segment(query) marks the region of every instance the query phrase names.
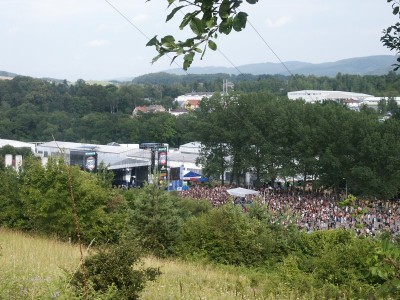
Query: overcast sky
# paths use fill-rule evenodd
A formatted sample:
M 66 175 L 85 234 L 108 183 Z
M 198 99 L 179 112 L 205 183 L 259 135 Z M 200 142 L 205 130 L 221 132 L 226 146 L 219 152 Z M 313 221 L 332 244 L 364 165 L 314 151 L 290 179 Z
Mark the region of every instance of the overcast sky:
M 165 57 L 152 65 L 150 60 L 157 55 L 155 49 L 145 46 L 149 38 L 171 34 L 183 38 L 183 33 L 178 28 L 180 13 L 175 16 L 176 21 L 164 22 L 168 13 L 166 0 L 117 0 L 107 0 L 121 12 L 132 24 L 127 21 L 104 0 L 0 0 L 0 70 L 36 77 L 49 77 L 74 81 L 78 79 L 91 80 L 104 80 L 125 77 L 132 77 L 178 67 Z M 194 62 L 192 66 L 224 66 L 229 67 L 247 64 L 279 61 L 268 46 L 277 54 L 282 61 L 299 61 L 315 63 L 334 61 L 347 58 L 386 54 L 395 55 L 382 45 L 380 41 L 382 30 L 398 21 L 398 17 L 392 15 L 390 4 L 384 0 L 261 0 L 255 5 L 244 5 L 241 10 L 249 13 L 249 20 L 253 26 L 247 26 L 245 30 L 239 33 L 234 32 L 228 36 L 220 35 L 217 41 L 219 51 L 208 50 L 203 60 Z

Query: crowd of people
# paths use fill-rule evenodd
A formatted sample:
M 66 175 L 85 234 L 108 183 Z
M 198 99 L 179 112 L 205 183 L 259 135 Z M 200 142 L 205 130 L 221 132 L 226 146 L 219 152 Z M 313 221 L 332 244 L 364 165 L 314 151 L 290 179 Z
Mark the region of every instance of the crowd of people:
M 219 206 L 225 204 L 230 200 L 230 196 L 227 192 L 227 187 L 223 186 L 219 186 L 212 188 L 205 186 L 197 185 L 195 185 L 186 190 L 184 190 L 179 192 L 180 196 L 185 198 L 202 199 L 209 200 L 214 207 Z
M 247 211 L 249 205 L 256 201 L 261 204 L 267 206 L 274 222 L 281 222 L 284 226 L 294 222 L 298 228 L 310 232 L 318 230 L 341 228 L 352 229 L 359 235 L 374 236 L 378 233 L 384 231 L 389 232 L 394 235 L 400 235 L 400 201 L 356 199 L 351 205 L 343 205 L 343 202 L 338 200 L 336 196 L 322 193 L 317 194 L 313 193 L 304 193 L 301 191 L 281 192 L 271 189 L 260 190 L 258 197 L 251 196 L 240 199 L 229 195 L 227 191 L 228 188 L 223 186 L 211 188 L 203 186 L 194 186 L 187 190 L 179 193 L 183 197 L 188 197 L 196 199 L 205 199 L 211 202 L 213 206 L 217 207 L 230 202 L 241 205 Z

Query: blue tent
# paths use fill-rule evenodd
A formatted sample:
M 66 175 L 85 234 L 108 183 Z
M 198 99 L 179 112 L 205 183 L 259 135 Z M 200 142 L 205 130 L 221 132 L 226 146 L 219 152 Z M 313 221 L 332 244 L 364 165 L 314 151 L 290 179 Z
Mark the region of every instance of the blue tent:
M 184 180 L 189 180 L 195 178 L 200 178 L 203 176 L 200 174 L 196 173 L 192 171 L 189 172 L 183 176 Z
M 196 181 L 204 183 L 202 182 L 208 182 L 209 180 L 209 179 L 205 177 L 202 177 L 200 178 Z

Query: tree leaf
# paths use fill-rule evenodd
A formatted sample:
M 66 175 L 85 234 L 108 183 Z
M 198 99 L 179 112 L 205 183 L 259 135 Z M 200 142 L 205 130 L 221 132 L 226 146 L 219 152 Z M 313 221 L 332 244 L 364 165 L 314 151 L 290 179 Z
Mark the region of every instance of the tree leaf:
M 193 13 L 187 13 L 184 17 L 179 27 L 181 30 L 185 27 L 187 26 L 194 16 Z
M 230 0 L 223 0 L 219 8 L 219 15 L 221 19 L 227 19 L 230 15 L 231 11 L 230 6 Z
M 159 44 L 159 42 L 157 38 L 157 35 L 155 36 L 151 39 L 150 39 L 146 45 L 147 46 L 154 46 Z
M 173 18 L 177 11 L 178 11 L 185 6 L 180 6 L 176 7 L 172 10 L 170 14 L 169 13 L 166 19 L 166 23 L 167 22 L 171 19 Z
M 227 19 L 226 19 L 220 23 L 219 32 L 227 35 L 231 32 L 232 28 L 232 20 L 233 19 L 229 18 Z
M 241 12 L 240 12 L 234 17 L 233 22 L 233 29 L 236 31 L 240 31 L 245 28 L 247 20 L 247 13 Z
M 157 56 L 153 58 L 151 63 L 153 64 L 160 58 L 165 54 L 160 54 L 158 55 Z
M 194 52 L 191 52 L 187 53 L 184 57 L 183 69 L 186 70 L 188 69 L 193 61 L 193 59 L 195 54 Z
M 195 17 L 190 21 L 190 27 L 193 32 L 194 33 L 198 36 L 199 36 L 204 33 L 204 27 L 203 23 L 199 18 Z
M 217 49 L 217 45 L 214 41 L 210 40 L 208 40 L 208 46 L 210 49 L 215 51 Z
M 212 28 L 217 24 L 217 17 L 213 17 L 209 19 L 208 19 L 205 24 L 206 24 L 207 28 L 211 29 Z

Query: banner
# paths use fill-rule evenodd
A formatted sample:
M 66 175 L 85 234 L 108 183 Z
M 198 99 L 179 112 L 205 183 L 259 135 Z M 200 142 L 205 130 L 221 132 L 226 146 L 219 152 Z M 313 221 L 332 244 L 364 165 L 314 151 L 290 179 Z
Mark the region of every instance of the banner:
M 85 155 L 85 170 L 91 172 L 93 172 L 97 170 L 97 153 L 95 152 L 86 152 Z

